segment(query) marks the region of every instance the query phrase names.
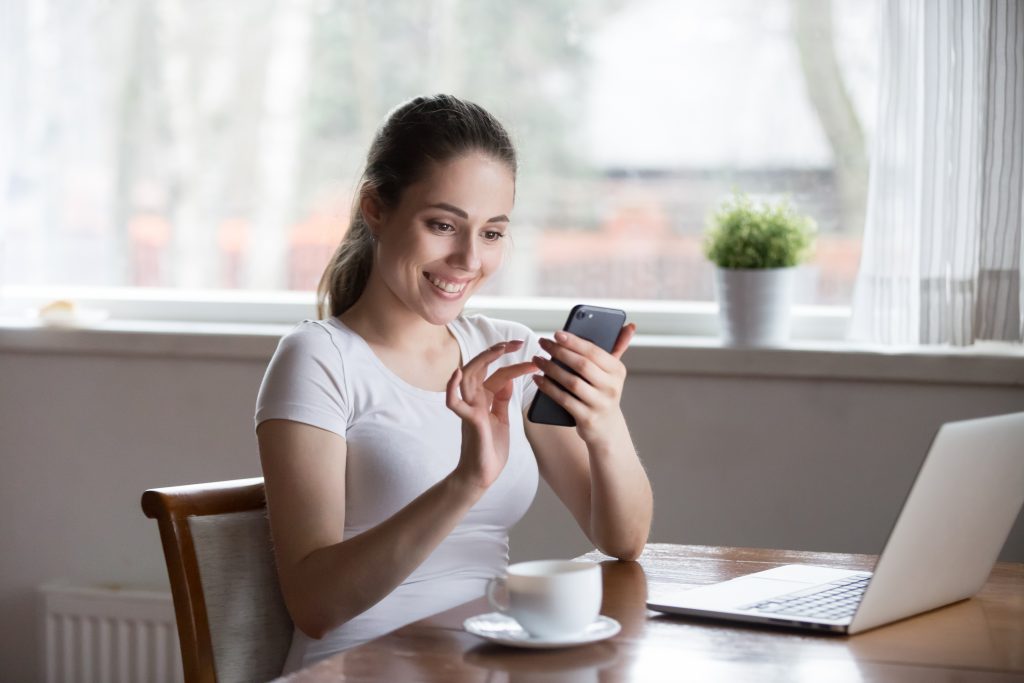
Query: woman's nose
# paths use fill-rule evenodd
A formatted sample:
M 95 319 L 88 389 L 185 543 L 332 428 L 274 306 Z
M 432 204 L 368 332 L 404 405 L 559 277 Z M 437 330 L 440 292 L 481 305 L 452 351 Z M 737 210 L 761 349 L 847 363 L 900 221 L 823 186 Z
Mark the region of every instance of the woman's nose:
M 468 235 L 458 240 L 456 249 L 450 257 L 450 262 L 457 267 L 465 270 L 474 271 L 480 268 L 480 259 L 478 251 L 478 245 L 472 235 Z

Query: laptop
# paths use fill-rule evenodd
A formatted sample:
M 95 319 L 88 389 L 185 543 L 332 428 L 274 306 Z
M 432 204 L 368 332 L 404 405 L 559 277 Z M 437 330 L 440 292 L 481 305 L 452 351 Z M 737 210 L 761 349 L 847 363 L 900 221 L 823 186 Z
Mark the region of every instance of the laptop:
M 1024 502 L 1024 413 L 945 423 L 937 432 L 873 572 L 854 571 L 804 565 L 788 565 L 697 588 L 673 590 L 653 586 L 646 606 L 660 612 L 847 634 L 854 634 L 971 597 L 984 585 Z

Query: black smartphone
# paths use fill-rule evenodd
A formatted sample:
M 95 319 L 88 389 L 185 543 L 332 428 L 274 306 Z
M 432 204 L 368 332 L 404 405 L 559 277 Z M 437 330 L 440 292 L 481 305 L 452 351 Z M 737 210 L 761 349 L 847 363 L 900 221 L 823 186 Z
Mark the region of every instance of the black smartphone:
M 612 350 L 626 319 L 626 313 L 621 310 L 580 304 L 573 307 L 563 328 L 564 330 L 593 343 L 608 352 Z M 527 414 L 529 420 L 536 423 L 575 427 L 576 423 L 572 415 L 547 395 L 538 390 Z M 556 359 L 557 364 L 573 373 L 577 374 Z

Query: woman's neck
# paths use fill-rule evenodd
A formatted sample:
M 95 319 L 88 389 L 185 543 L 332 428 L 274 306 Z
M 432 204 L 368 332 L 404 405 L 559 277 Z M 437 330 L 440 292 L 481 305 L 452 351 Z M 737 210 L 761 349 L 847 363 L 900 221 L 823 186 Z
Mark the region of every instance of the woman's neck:
M 407 308 L 388 288 L 371 276 L 371 280 L 358 300 L 338 317 L 343 323 L 358 334 L 372 346 L 410 352 L 426 348 L 447 346 L 453 340 L 446 326 L 432 324 Z

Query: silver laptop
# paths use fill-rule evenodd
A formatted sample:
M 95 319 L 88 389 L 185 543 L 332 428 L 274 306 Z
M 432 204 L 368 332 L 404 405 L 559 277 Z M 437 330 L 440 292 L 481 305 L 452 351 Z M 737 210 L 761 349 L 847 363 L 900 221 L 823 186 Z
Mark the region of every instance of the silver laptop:
M 947 423 L 940 427 L 872 573 L 802 565 L 789 565 L 690 590 L 653 590 L 647 604 L 650 609 L 669 613 L 853 634 L 971 597 L 985 583 L 1024 502 L 1024 412 L 1007 415 Z

